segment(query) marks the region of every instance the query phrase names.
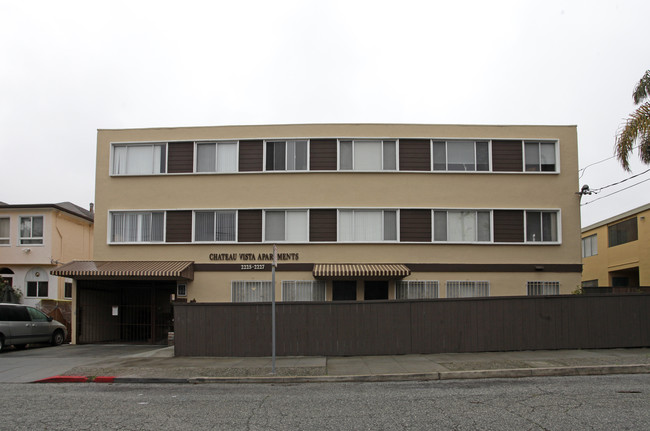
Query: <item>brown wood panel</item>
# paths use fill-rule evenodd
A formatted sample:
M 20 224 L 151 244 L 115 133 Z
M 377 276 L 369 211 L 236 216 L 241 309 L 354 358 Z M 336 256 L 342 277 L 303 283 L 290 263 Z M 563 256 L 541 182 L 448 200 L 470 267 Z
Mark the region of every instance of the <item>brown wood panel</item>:
M 492 140 L 492 169 L 496 172 L 519 172 L 523 171 L 522 146 L 522 140 Z
M 193 173 L 194 153 L 194 142 L 170 142 L 168 145 L 168 173 Z
M 239 172 L 263 171 L 263 140 L 239 140 Z
M 400 242 L 431 242 L 432 238 L 431 229 L 431 210 L 423 209 L 402 209 L 400 212 Z
M 192 211 L 166 211 L 166 242 L 191 242 L 192 240 L 191 236 L 192 232 Z
M 337 139 L 310 139 L 310 170 L 337 170 Z
M 277 354 L 281 356 L 296 355 L 366 355 L 519 350 L 638 347 L 650 345 L 647 310 L 650 306 L 650 294 L 629 294 L 625 295 L 571 295 L 540 297 L 505 297 L 363 302 L 279 303 L 277 310 Z M 270 304 L 194 303 L 175 303 L 175 354 L 180 356 L 270 356 Z
M 238 242 L 262 242 L 262 210 L 238 210 Z
M 337 241 L 337 213 L 336 209 L 313 209 L 309 211 L 309 241 L 311 242 L 320 241 L 333 242 Z
M 431 148 L 430 140 L 426 139 L 399 139 L 399 171 L 431 171 Z
M 521 210 L 496 210 L 493 212 L 494 226 L 494 242 L 524 242 L 524 212 Z

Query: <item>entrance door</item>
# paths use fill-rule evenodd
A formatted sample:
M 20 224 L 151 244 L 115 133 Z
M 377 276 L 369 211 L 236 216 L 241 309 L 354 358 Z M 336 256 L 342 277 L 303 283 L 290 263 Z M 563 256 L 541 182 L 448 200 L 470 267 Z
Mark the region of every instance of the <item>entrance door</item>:
M 333 290 L 332 301 L 344 301 L 348 300 L 355 301 L 357 298 L 356 288 L 356 284 L 357 284 L 355 280 L 334 280 L 333 283 Z
M 388 300 L 388 281 L 379 281 L 375 280 L 373 281 L 365 281 L 364 296 L 364 300 Z

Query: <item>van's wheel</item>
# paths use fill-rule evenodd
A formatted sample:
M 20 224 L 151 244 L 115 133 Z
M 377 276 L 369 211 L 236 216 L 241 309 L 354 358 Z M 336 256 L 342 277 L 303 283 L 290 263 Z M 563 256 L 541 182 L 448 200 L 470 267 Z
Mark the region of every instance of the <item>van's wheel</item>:
M 57 346 L 62 344 L 64 340 L 64 336 L 63 331 L 59 330 L 56 330 L 53 334 L 52 338 L 51 343 L 53 346 Z

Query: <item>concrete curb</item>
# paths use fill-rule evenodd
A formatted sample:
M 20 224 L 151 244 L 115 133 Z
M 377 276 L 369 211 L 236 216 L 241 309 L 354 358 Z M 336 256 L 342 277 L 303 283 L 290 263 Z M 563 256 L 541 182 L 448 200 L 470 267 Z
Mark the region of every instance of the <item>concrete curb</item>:
M 638 364 L 636 365 L 616 365 L 542 368 L 528 368 L 485 370 L 452 371 L 425 373 L 406 373 L 363 375 L 323 376 L 266 376 L 244 377 L 205 377 L 183 378 L 129 377 L 99 376 L 95 377 L 77 376 L 56 376 L 39 380 L 33 383 L 115 383 L 150 384 L 177 384 L 181 383 L 202 384 L 216 383 L 243 384 L 321 383 L 370 382 L 423 381 L 446 380 L 508 378 L 567 376 L 607 375 L 614 374 L 643 374 L 650 373 L 650 364 Z

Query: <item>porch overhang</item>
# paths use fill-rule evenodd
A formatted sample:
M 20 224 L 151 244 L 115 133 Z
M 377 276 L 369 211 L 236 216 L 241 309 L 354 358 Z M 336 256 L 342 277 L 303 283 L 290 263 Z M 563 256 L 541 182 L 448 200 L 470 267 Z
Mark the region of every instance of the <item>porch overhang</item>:
M 401 279 L 411 274 L 410 270 L 406 265 L 400 264 L 314 264 L 313 274 L 315 278 L 326 279 L 344 279 L 349 278 L 354 279 L 358 278 L 369 279 Z
M 194 271 L 193 266 L 194 262 L 190 261 L 74 261 L 50 271 L 51 275 L 70 278 L 77 280 L 108 280 L 129 279 L 133 280 L 137 279 L 146 280 L 193 280 Z

